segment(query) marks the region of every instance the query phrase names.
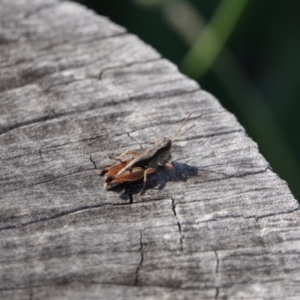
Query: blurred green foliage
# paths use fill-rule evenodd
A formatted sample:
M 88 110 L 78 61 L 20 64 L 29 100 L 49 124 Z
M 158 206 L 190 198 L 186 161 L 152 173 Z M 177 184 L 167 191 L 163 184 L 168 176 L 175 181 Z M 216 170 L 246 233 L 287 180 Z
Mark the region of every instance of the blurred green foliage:
M 123 26 L 159 51 L 162 55 L 177 64 L 183 72 L 197 80 L 203 88 L 216 96 L 228 110 L 234 113 L 252 138 L 258 143 L 260 150 L 277 173 L 287 181 L 296 198 L 300 200 L 300 136 L 298 132 L 300 125 L 298 114 L 300 110 L 300 88 L 298 84 L 298 73 L 300 69 L 300 1 L 292 0 L 283 1 L 275 0 L 201 0 L 113 0 L 77 0 L 83 4 L 108 17 L 113 21 Z

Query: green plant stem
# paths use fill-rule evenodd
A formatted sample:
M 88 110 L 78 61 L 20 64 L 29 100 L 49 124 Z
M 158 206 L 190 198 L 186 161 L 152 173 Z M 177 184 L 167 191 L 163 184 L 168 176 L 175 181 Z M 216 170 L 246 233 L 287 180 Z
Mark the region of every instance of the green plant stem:
M 249 0 L 222 0 L 219 5 L 211 20 L 189 51 L 183 60 L 182 69 L 186 74 L 192 77 L 202 77 L 210 68 L 224 47 L 226 42 L 231 34 L 244 10 Z

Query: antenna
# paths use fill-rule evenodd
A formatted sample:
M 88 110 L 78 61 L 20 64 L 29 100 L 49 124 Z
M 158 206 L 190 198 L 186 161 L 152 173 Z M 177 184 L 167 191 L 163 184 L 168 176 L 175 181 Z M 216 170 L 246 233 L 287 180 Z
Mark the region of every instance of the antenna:
M 187 118 L 183 121 L 181 125 L 174 135 L 169 139 L 173 142 L 174 142 L 177 138 L 185 133 L 197 125 L 195 124 L 193 125 L 181 132 L 180 131 L 182 128 L 186 123 L 189 119 L 192 114 L 193 113 L 190 113 Z

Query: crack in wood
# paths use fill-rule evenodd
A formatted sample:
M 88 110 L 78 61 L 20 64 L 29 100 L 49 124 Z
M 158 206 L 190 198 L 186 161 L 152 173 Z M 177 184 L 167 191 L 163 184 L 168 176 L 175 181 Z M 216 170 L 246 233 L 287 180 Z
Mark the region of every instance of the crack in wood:
M 29 296 L 29 300 L 32 300 L 33 298 L 33 290 L 34 289 L 30 288 Z
M 216 259 L 216 274 L 220 273 L 219 272 L 219 260 L 218 255 L 216 250 L 214 250 L 214 252 Z
M 139 126 L 137 129 L 133 130 L 132 130 L 128 133 L 127 131 L 127 135 L 147 129 L 151 129 L 151 127 L 168 127 L 171 125 L 177 125 L 182 122 L 182 119 L 178 119 L 171 121 L 165 121 L 153 124 L 153 123 L 148 117 L 147 119 L 147 114 L 143 116 L 148 120 L 151 125 L 152 126 L 142 126 L 144 127 Z M 211 112 L 197 116 L 189 118 L 189 120 L 197 120 L 202 118 L 206 116 L 215 115 L 224 114 L 224 111 L 218 111 L 216 112 Z M 197 89 L 197 90 L 189 92 L 186 92 L 185 94 L 198 92 L 201 89 Z M 120 133 L 122 134 L 116 135 L 116 137 L 124 135 L 124 133 Z M 183 139 L 186 140 L 192 140 L 192 138 L 188 139 Z M 238 132 L 244 130 L 235 130 Z M 221 131 L 220 135 L 224 134 Z M 180 139 L 175 139 L 178 141 L 180 141 Z M 131 138 L 136 142 L 133 138 L 129 136 Z M 227 134 L 227 132 L 224 133 Z M 218 135 L 218 133 L 215 134 Z
M 204 172 L 211 173 L 224 176 L 226 177 L 229 176 L 228 174 L 221 172 L 210 170 L 199 168 L 196 169 L 199 171 Z
M 219 295 L 219 287 L 217 281 L 218 281 L 219 267 L 219 260 L 217 250 L 214 250 L 214 252 L 216 260 L 216 267 L 215 271 L 216 275 L 216 283 L 217 283 L 215 288 L 216 290 L 215 298 L 213 299 L 217 300 Z
M 91 154 L 90 156 L 90 160 L 93 164 L 94 167 L 97 171 L 97 166 L 95 161 L 93 160 Z
M 216 287 L 216 291 L 215 298 L 213 299 L 217 300 L 219 295 L 219 287 Z
M 35 183 L 31 185 L 23 187 L 17 188 L 18 189 L 8 190 L 6 191 L 7 193 L 16 191 L 25 189 L 34 187 L 38 185 L 47 183 L 62 178 L 69 176 L 71 176 L 75 174 L 87 171 L 94 170 L 94 168 L 87 168 L 89 169 L 85 169 L 79 170 L 75 172 L 70 173 L 62 175 L 63 176 L 58 176 L 45 181 Z
M 258 220 L 260 219 L 275 216 L 289 214 L 291 214 L 295 212 L 300 210 L 300 208 L 299 207 L 289 211 L 275 213 L 263 215 L 261 216 L 253 216 L 235 215 L 216 216 L 210 219 L 201 220 L 203 221 L 194 222 L 193 225 L 198 225 L 203 223 L 216 222 L 223 219 L 231 219 L 229 218 L 236 219 L 240 218 L 247 219 L 255 219 L 256 222 L 260 221 Z M 188 202 L 186 203 L 191 203 L 196 202 L 198 201 L 194 201 L 190 202 Z
M 300 210 L 300 209 L 299 205 L 297 208 L 287 211 L 283 212 L 273 213 L 262 215 L 263 216 L 253 217 L 254 219 L 255 217 L 256 222 L 259 222 L 259 220 L 265 218 L 275 216 L 287 214 L 290 214 Z
M 0 135 L 4 134 L 15 129 L 16 129 L 38 123 L 63 117 L 78 113 L 78 111 L 73 111 L 75 112 L 70 111 L 70 112 L 63 113 L 51 114 L 37 118 L 21 122 L 17 122 L 17 123 L 0 128 Z
M 109 203 L 105 203 L 88 206 L 83 206 L 68 210 L 48 217 L 44 217 L 37 220 L 32 220 L 24 223 L 11 225 L 0 227 L 0 231 L 15 229 L 31 225 L 37 223 L 48 221 L 50 220 L 59 218 L 70 214 L 76 213 L 87 210 L 107 206 L 116 206 L 137 205 L 143 205 L 144 203 L 142 202 L 138 203 L 134 203 L 132 198 L 132 195 L 128 194 L 131 199 L 129 202 Z M 147 200 L 147 202 L 153 202 L 170 201 L 167 199 L 156 199 L 152 200 Z
M 245 130 L 241 129 L 236 129 L 238 130 L 233 130 L 229 131 L 219 132 L 210 134 L 202 135 L 197 135 L 186 139 L 187 141 L 194 140 L 203 139 L 217 136 L 228 135 L 236 133 L 241 133 L 239 132 L 245 133 Z
M 111 101 L 98 106 L 93 104 L 89 107 L 85 109 L 80 109 L 80 107 L 77 107 L 77 110 L 60 113 L 53 114 L 44 116 L 21 122 L 18 122 L 14 124 L 0 128 L 0 135 L 4 134 L 11 131 L 22 127 L 29 126 L 33 124 L 56 119 L 62 117 L 64 117 L 75 114 L 80 114 L 95 110 L 95 109 L 108 107 L 115 106 L 116 104 L 113 99 Z M 151 97 L 148 97 L 148 94 L 144 94 L 136 96 L 126 97 L 128 98 L 119 99 L 118 102 L 124 104 L 133 100 L 148 100 L 149 98 L 153 98 L 162 99 L 170 97 L 184 95 L 200 91 L 200 87 L 196 89 L 191 91 L 180 91 L 182 92 L 174 91 L 169 92 L 171 93 L 161 95 L 160 91 L 156 94 L 151 94 Z
M 118 38 L 124 36 L 130 36 L 129 32 L 124 31 L 105 36 L 99 37 L 91 36 L 93 35 L 86 37 L 87 38 L 82 37 L 78 40 L 78 44 L 90 45 L 91 47 L 95 45 L 96 48 L 98 44 L 99 46 L 99 42 L 111 39 Z M 48 44 L 44 47 L 38 48 L 41 52 L 58 47 L 62 46 L 69 42 L 69 40 L 61 40 L 57 42 L 50 41 L 50 44 Z M 94 63 L 89 63 L 85 65 L 83 66 L 89 66 L 93 64 Z M 97 78 L 98 80 L 98 76 L 93 76 L 93 78 Z M 69 68 L 72 69 L 77 69 L 77 67 L 73 67 L 75 68 Z M 67 2 L 70 0 L 64 0 L 63 1 Z
M 143 266 L 144 257 L 143 248 L 142 234 L 142 230 L 140 230 L 140 246 L 139 251 L 141 256 L 139 264 L 136 269 L 135 276 L 135 280 L 134 284 L 135 286 L 138 285 L 139 275 L 140 268 Z
M 129 96 L 126 100 L 129 102 L 133 100 L 140 100 L 138 101 L 153 99 L 161 99 L 184 95 L 189 94 L 195 93 L 200 91 L 201 90 L 198 86 L 197 88 L 189 91 L 183 90 L 180 91 L 176 90 L 172 90 L 168 92 L 162 91 L 158 92 L 155 94 L 151 93 L 147 93 L 134 96 Z M 115 105 L 116 104 L 111 101 L 111 102 L 103 105 L 103 107 L 107 106 L 111 106 L 111 104 Z M 168 81 L 164 81 L 163 83 L 168 83 Z M 180 82 L 178 79 L 176 82 Z M 125 102 L 124 100 L 123 103 Z
M 48 94 L 52 89 L 55 90 L 55 88 L 59 87 L 61 86 L 66 87 L 71 84 L 78 82 L 83 82 L 81 81 L 95 79 L 97 78 L 94 76 L 86 76 L 85 78 L 77 79 L 71 79 L 68 81 L 59 82 L 48 86 L 48 87 L 43 89 L 43 93 L 46 94 Z M 82 68 L 90 66 L 89 65 L 89 64 L 85 64 Z M 71 70 L 73 68 L 71 68 L 67 70 Z
M 50 115 L 46 116 L 45 116 L 29 120 L 21 122 L 17 122 L 17 123 L 0 128 L 0 135 L 6 133 L 10 131 L 21 127 L 28 126 L 32 124 L 46 121 L 52 119 L 52 116 Z M 60 116 L 56 115 L 55 118 Z
M 213 182 L 225 180 L 232 178 L 241 178 L 254 175 L 262 174 L 270 170 L 272 171 L 270 167 L 270 166 L 267 167 L 261 170 L 252 172 L 247 172 L 240 174 L 235 174 L 229 175 L 226 177 L 222 178 L 212 179 L 204 181 L 202 182 L 204 183 L 209 182 Z M 198 176 L 199 178 L 199 175 Z
M 76 281 L 70 282 L 63 284 L 64 283 L 50 284 L 38 284 L 30 287 L 31 290 L 32 289 L 37 289 L 66 286 L 67 285 L 71 285 L 75 283 L 82 284 L 86 286 L 90 285 L 95 286 L 95 285 L 103 287 L 109 286 L 124 287 L 128 287 L 130 288 L 135 287 L 131 284 L 128 284 L 124 282 L 122 283 L 100 282 L 92 282 L 83 280 L 79 280 L 77 279 Z M 171 292 L 176 291 L 203 291 L 210 289 L 214 289 L 214 287 L 212 286 L 207 285 L 204 287 L 183 287 L 165 286 L 150 284 L 152 285 L 146 284 L 148 285 L 139 285 L 141 284 L 137 285 L 140 287 L 153 288 L 161 289 L 162 288 Z M 28 286 L 20 286 L 18 287 L 0 288 L 0 291 L 13 291 L 28 290 L 29 288 Z M 226 285 L 222 286 L 225 288 L 229 288 L 233 285 Z M 277 281 L 266 281 L 266 283 L 271 282 L 279 282 Z M 244 285 L 248 283 L 246 281 L 245 283 L 241 283 L 241 285 Z
M 180 244 L 180 250 L 183 251 L 183 238 L 181 225 L 178 218 L 176 210 L 176 205 L 175 201 L 173 197 L 171 197 L 172 205 L 172 209 L 175 217 L 177 221 L 178 230 L 180 235 L 180 240 L 179 238 Z
M 29 221 L 25 223 L 16 225 L 11 225 L 0 227 L 0 231 L 9 230 L 30 225 L 36 223 L 47 221 L 61 217 L 84 210 L 102 207 L 103 206 L 107 206 L 130 205 L 134 204 L 132 195 L 128 192 L 129 202 L 123 203 L 107 203 L 89 206 L 84 206 L 70 210 L 62 212 L 58 214 L 36 220 Z M 293 213 L 299 210 L 299 207 L 292 210 L 284 212 L 267 214 L 262 216 L 257 217 L 253 216 L 246 217 L 242 215 L 236 215 L 218 216 L 213 219 L 195 223 L 196 224 L 207 222 L 212 222 L 220 220 L 218 219 L 235 218 L 240 218 L 249 219 L 254 218 L 257 223 L 260 219 L 273 216 Z M 181 251 L 183 251 L 183 238 L 181 225 L 178 219 L 176 208 L 175 200 L 171 196 L 172 203 L 172 207 L 173 213 L 177 221 L 178 231 L 179 229 L 180 237 Z M 79 172 L 76 172 L 71 174 L 67 174 L 48 181 L 43 182 L 30 186 L 22 188 L 23 189 L 31 187 L 40 184 L 46 183 L 62 177 L 67 176 L 74 174 Z M 252 173 L 247 175 L 259 174 L 263 172 Z M 158 199 L 156 201 L 160 201 L 163 199 Z M 269 168 L 266 168 L 265 172 Z M 221 181 L 226 178 L 222 178 Z M 236 177 L 235 175 L 231 177 Z M 92 169 L 85 169 L 90 170 Z M 135 203 L 138 204 L 140 203 Z
M 12 225 L 4 226 L 5 227 L 0 227 L 0 231 L 15 229 L 27 226 L 34 224 L 53 220 L 62 217 L 75 213 L 91 209 L 99 208 L 105 206 L 113 206 L 124 205 L 128 205 L 131 203 L 127 202 L 124 202 L 120 203 L 106 203 L 98 204 L 87 206 L 83 206 L 68 210 L 60 212 L 60 213 L 52 215 L 53 216 L 43 217 L 41 218 L 36 220 L 32 220 L 24 223 Z
M 161 57 L 160 55 L 159 57 L 146 60 L 142 61 L 137 61 L 125 64 L 121 64 L 117 66 L 114 66 L 103 68 L 100 72 L 97 79 L 102 80 L 103 76 L 106 71 L 113 70 L 118 70 L 120 68 L 124 68 L 136 65 L 145 64 L 152 62 L 158 61 L 163 59 Z

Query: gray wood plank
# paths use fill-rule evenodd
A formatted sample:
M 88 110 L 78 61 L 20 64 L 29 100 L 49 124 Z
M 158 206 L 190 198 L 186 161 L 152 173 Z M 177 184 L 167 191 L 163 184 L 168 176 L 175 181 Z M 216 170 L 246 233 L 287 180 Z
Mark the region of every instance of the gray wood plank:
M 67 1 L 45 0 L 1 0 L 0 5 L 0 197 L 0 299 L 122 299 L 296 299 L 299 294 L 300 240 L 299 204 L 291 194 L 286 183 L 276 175 L 233 115 L 226 111 L 213 96 L 199 87 L 197 83 L 181 74 L 173 64 L 162 58 L 157 52 L 121 27 L 77 4 Z M 159 167 L 155 173 L 150 175 L 146 193 L 140 196 L 141 182 L 136 182 L 126 191 L 121 187 L 109 192 L 104 189 L 99 170 L 114 163 L 109 157 L 130 149 L 146 148 L 163 136 L 170 137 L 177 129 L 180 123 L 192 111 L 190 123 L 198 125 L 176 141 L 172 148 L 172 160 L 180 172 L 186 176 L 184 180 L 169 170 Z

